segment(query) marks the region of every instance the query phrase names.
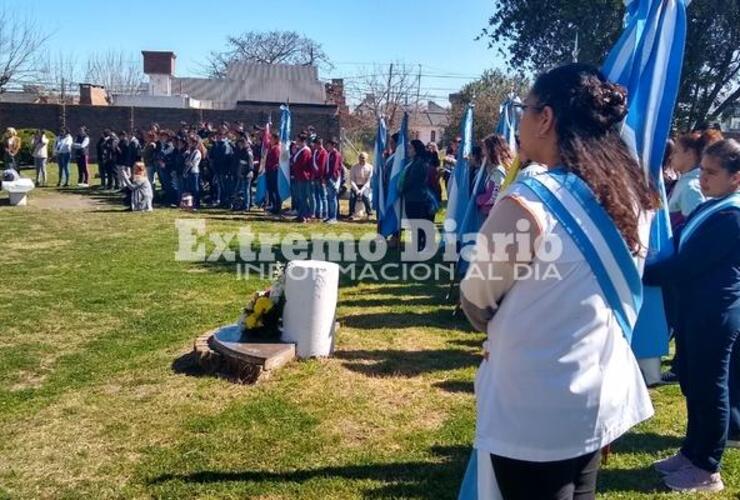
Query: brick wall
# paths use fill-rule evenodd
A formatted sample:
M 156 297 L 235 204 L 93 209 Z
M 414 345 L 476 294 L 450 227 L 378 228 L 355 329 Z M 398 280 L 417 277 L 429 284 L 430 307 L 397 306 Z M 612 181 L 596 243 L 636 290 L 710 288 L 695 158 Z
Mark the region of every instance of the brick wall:
M 264 125 L 270 115 L 276 128 L 279 124 L 280 114 L 279 104 L 240 102 L 235 110 L 216 110 L 99 106 L 43 104 L 9 103 L 0 103 L 0 133 L 7 127 L 24 128 L 42 128 L 56 132 L 64 121 L 72 134 L 76 134 L 78 128 L 83 125 L 87 127 L 93 144 L 89 151 L 95 161 L 95 143 L 105 128 L 120 130 L 146 129 L 154 121 L 164 128 L 177 129 L 181 121 L 192 123 L 200 121 L 207 121 L 217 124 L 224 120 L 229 122 L 242 121 L 248 129 L 254 124 Z M 293 135 L 313 124 L 319 135 L 326 137 L 339 136 L 340 125 L 335 106 L 296 105 L 291 105 L 293 131 Z

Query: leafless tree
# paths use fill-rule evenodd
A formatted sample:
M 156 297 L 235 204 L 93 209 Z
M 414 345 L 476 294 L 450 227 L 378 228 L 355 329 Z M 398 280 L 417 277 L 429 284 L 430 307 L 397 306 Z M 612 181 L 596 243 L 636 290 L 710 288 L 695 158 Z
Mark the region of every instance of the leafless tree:
M 355 110 L 355 116 L 369 118 L 373 124 L 378 117 L 384 116 L 389 129 L 393 129 L 400 125 L 403 110 L 407 110 L 411 112 L 418 111 L 416 107 L 421 102 L 425 102 L 428 96 L 426 92 L 421 92 L 417 67 L 401 63 L 395 63 L 389 66 L 374 65 L 371 69 L 360 70 L 359 76 L 348 79 L 346 86 L 351 96 L 360 97 L 360 103 Z
M 312 39 L 293 31 L 272 31 L 266 32 L 250 31 L 237 36 L 231 36 L 227 38 L 226 50 L 219 52 L 211 52 L 203 67 L 204 71 L 210 76 L 216 78 L 225 78 L 228 66 L 233 63 L 242 61 L 246 62 L 268 64 L 280 64 L 311 65 L 328 69 L 332 67 L 329 58 L 322 48 L 321 44 Z
M 75 54 L 62 51 L 55 53 L 48 52 L 44 55 L 40 63 L 41 73 L 38 78 L 40 88 L 42 93 L 55 93 L 60 95 L 60 97 L 69 95 L 76 90 L 81 79 L 82 73 L 79 63 L 79 59 Z
M 127 54 L 122 51 L 109 50 L 104 52 L 98 52 L 91 54 L 87 61 L 85 77 L 88 83 L 103 85 L 110 93 L 131 94 L 140 93 L 141 85 L 144 80 L 143 68 L 140 58 Z
M 23 17 L 7 7 L 0 7 L 0 93 L 4 92 L 9 85 L 29 83 L 38 73 L 38 61 L 39 51 L 49 37 L 41 28 L 37 22 L 30 16 Z

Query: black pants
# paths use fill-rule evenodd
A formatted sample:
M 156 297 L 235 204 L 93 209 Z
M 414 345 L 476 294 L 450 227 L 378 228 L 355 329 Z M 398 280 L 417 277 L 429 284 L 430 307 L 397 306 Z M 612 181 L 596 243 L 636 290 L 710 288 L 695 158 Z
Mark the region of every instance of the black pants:
M 576 458 L 553 462 L 529 462 L 491 455 L 493 467 L 498 485 L 505 500 L 590 500 L 595 498 L 596 482 L 602 454 L 598 451 Z
M 434 218 L 427 203 L 423 201 L 417 201 L 405 200 L 405 215 L 407 219 L 414 220 L 428 220 L 433 222 Z M 426 235 L 422 230 L 418 230 L 417 233 L 411 236 L 417 241 L 417 251 L 423 251 L 426 245 Z
M 278 175 L 278 170 L 265 172 L 268 198 L 268 202 L 271 206 L 271 212 L 275 214 L 279 214 L 281 210 L 281 202 L 279 194 Z

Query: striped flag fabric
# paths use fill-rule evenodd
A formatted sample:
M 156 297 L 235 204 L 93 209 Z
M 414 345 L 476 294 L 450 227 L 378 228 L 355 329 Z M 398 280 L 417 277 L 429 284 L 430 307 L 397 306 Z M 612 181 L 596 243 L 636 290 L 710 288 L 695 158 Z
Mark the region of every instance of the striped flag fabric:
M 390 178 L 386 195 L 383 214 L 379 223 L 380 235 L 387 237 L 401 230 L 401 201 L 399 180 L 407 162 L 408 113 L 404 112 L 393 162 L 391 167 Z
M 374 169 L 371 180 L 372 200 L 373 208 L 377 215 L 379 222 L 383 218 L 385 211 L 385 207 L 384 203 L 385 197 L 383 182 L 382 183 L 384 164 L 385 164 L 384 153 L 386 148 L 387 132 L 386 122 L 381 116 L 378 120 L 378 125 L 374 149 Z
M 267 194 L 267 188 L 265 168 L 267 153 L 270 146 L 271 128 L 272 126 L 271 121 L 268 121 L 264 128 L 261 146 L 261 153 L 259 167 L 259 173 L 257 179 L 255 199 L 255 203 L 259 206 L 263 205 L 265 202 Z
M 508 99 L 501 104 L 499 111 L 500 114 L 499 121 L 496 128 L 495 133 L 503 136 L 506 140 L 512 153 L 516 154 L 518 150 L 517 137 L 521 116 L 521 112 L 517 109 L 516 105 L 522 102 L 520 98 L 513 93 Z
M 282 201 L 288 200 L 291 196 L 290 183 L 290 151 L 291 117 L 291 113 L 287 104 L 280 107 L 281 111 L 280 134 L 280 158 L 278 176 L 278 193 Z
M 457 152 L 456 164 L 452 173 L 450 185 L 448 189 L 448 200 L 445 221 L 445 228 L 453 227 L 457 237 L 457 242 L 461 240 L 464 233 L 464 220 L 466 211 L 471 198 L 470 193 L 470 171 L 468 161 L 473 145 L 473 112 L 474 108 L 473 104 L 468 104 L 461 120 L 460 132 L 461 142 Z
M 626 14 L 624 32 L 607 58 L 602 69 L 607 78 L 624 86 L 628 91 L 628 114 L 622 126 L 622 136 L 640 163 L 646 174 L 658 188 L 663 201 L 663 209 L 657 214 L 651 229 L 648 262 L 664 259 L 673 252 L 672 237 L 662 173 L 662 163 L 666 141 L 670 133 L 672 119 L 679 88 L 686 37 L 686 8 L 691 0 L 625 0 Z M 654 358 L 668 353 L 668 327 L 664 312 L 662 295 L 659 288 L 645 287 L 643 306 L 634 332 L 632 346 L 637 359 Z

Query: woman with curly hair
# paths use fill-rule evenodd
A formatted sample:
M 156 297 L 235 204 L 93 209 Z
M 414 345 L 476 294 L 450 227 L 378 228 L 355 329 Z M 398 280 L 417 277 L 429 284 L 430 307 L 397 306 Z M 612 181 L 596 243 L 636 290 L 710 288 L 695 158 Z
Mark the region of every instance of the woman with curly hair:
M 520 132 L 521 154 L 532 162 L 546 166 L 547 172 L 519 178 L 501 197 L 482 226 L 471 263 L 461 287 L 463 309 L 475 328 L 487 333 L 484 359 L 476 377 L 477 420 L 475 442 L 478 470 L 491 471 L 504 499 L 594 498 L 601 449 L 653 414 L 649 395 L 629 342 L 640 306 L 641 276 L 652 217 L 659 206 L 658 196 L 620 136 L 617 125 L 627 116 L 626 89 L 608 81 L 598 70 L 588 65 L 572 64 L 554 69 L 538 77 L 524 103 Z

